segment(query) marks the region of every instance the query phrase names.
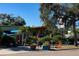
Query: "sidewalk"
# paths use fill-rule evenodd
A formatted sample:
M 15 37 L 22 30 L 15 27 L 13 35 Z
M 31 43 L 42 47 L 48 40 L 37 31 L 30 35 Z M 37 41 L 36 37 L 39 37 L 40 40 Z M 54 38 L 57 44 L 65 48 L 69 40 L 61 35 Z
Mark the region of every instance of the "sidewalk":
M 5 48 L 0 48 L 0 55 L 10 54 L 21 53 L 26 52 L 30 52 L 25 50 L 27 50 L 27 47 L 26 49 L 23 47 L 16 47 L 14 48 L 7 48 L 3 49 Z
M 25 47 L 25 45 L 23 48 L 23 46 L 11 48 L 5 48 L 7 49 L 1 48 L 0 49 L 0 55 L 8 55 L 12 54 L 10 55 L 15 54 L 19 54 L 24 53 L 28 55 L 32 54 L 30 53 L 35 53 L 35 56 L 37 52 L 39 55 L 39 51 L 42 55 L 42 52 L 44 56 L 44 53 L 49 53 L 49 51 L 51 55 L 51 52 L 55 53 L 55 52 L 59 51 L 57 52 L 66 51 L 66 52 L 69 51 L 74 50 L 72 51 L 77 50 L 79 50 L 79 47 L 76 47 L 72 45 L 67 45 L 69 46 L 64 46 L 61 48 L 52 48 L 51 46 L 51 50 L 46 51 L 42 50 L 43 49 L 38 47 L 37 46 L 37 50 L 39 48 L 39 50 L 33 51 L 31 51 L 29 46 Z M 78 52 L 77 51 L 77 53 L 78 53 Z M 29 53 L 31 54 L 28 54 Z
M 72 50 L 79 49 L 79 46 L 77 47 L 73 45 L 63 45 L 62 48 L 52 48 L 50 49 L 56 51 L 65 50 Z

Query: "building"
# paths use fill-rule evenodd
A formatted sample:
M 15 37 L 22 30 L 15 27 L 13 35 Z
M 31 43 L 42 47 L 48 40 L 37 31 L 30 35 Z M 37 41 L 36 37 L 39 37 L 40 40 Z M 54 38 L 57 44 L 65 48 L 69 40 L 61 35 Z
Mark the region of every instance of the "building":
M 32 36 L 40 36 L 38 35 L 42 36 L 44 33 L 44 31 L 48 28 L 45 26 L 40 26 L 38 27 L 31 27 L 31 28 L 30 32 L 34 35 Z

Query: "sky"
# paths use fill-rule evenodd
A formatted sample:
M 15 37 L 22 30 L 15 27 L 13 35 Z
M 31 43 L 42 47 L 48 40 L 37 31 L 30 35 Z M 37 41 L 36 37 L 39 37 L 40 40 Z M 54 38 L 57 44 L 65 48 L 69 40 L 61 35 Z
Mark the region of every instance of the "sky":
M 42 24 L 42 22 L 40 18 L 40 14 L 39 7 L 40 9 L 40 4 L 36 3 L 0 3 L 0 13 L 5 13 L 10 14 L 16 16 L 22 16 L 20 17 L 24 18 L 25 22 L 26 22 L 26 26 L 41 26 Z
M 77 21 L 76 24 L 76 28 L 79 28 L 79 21 Z
M 25 22 L 26 22 L 26 26 L 33 26 L 37 27 L 38 26 L 42 26 L 42 22 L 43 23 L 40 18 L 40 10 L 39 12 L 40 4 L 38 3 L 0 3 L 0 13 L 4 13 L 11 14 L 15 16 L 22 16 L 20 17 L 24 18 Z M 79 21 L 78 22 L 77 20 L 76 25 L 79 29 Z

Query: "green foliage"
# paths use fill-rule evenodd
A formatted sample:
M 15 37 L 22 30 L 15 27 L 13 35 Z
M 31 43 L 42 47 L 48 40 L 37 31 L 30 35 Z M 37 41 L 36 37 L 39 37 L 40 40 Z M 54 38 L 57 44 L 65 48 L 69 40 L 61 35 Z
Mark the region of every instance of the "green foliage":
M 61 18 L 63 23 L 65 23 L 66 30 L 71 26 L 76 23 L 73 23 L 77 20 L 79 20 L 79 8 L 79 4 L 75 4 L 71 3 L 72 4 L 67 4 L 63 3 L 65 4 L 59 3 L 54 3 L 56 4 L 52 3 L 47 4 L 43 3 L 45 4 L 40 4 L 41 8 L 40 6 L 40 10 L 41 20 L 45 21 L 43 22 L 49 25 L 48 27 L 50 27 L 49 30 L 52 29 L 52 31 L 55 27 L 57 23 L 58 22 L 60 22 L 57 20 Z M 78 19 L 76 19 L 77 17 Z M 47 13 L 47 11 L 48 11 L 48 12 Z M 52 14 L 53 14 L 53 15 L 52 16 Z M 62 18 L 62 16 L 63 16 L 63 17 Z M 51 29 L 51 27 L 52 27 L 52 28 Z
M 47 4 L 43 3 L 45 4 L 40 4 L 41 8 L 40 6 L 40 11 L 41 19 L 48 25 L 49 31 L 51 28 L 53 32 L 55 32 L 54 29 L 55 28 L 57 23 L 59 24 L 63 24 L 64 22 L 65 26 L 65 30 L 68 30 L 72 25 L 73 27 L 73 31 L 76 44 L 77 47 L 77 36 L 75 23 L 78 19 L 79 21 L 79 4 L 69 3 L 70 4 L 56 3 L 51 3 Z M 60 20 L 61 18 L 61 21 L 58 21 L 58 18 Z
M 30 40 L 29 43 L 31 46 L 36 46 L 36 44 L 37 38 L 35 36 L 31 36 L 29 40 Z
M 29 39 L 29 44 L 36 43 L 37 39 L 35 36 L 31 36 Z
M 30 39 L 33 40 L 37 40 L 37 37 L 35 36 L 31 36 Z
M 34 43 L 31 43 L 31 46 L 36 46 L 38 44 Z
M 26 27 L 24 26 L 20 26 L 19 28 L 21 31 L 22 32 L 26 32 Z
M 70 44 L 74 44 L 74 39 L 72 38 L 69 39 Z
M 26 44 L 31 45 L 34 43 L 36 43 L 37 39 L 35 36 L 31 36 L 27 38 L 29 39 L 26 40 Z
M 51 7 L 54 5 L 50 3 L 46 4 L 44 3 L 39 5 L 41 6 L 40 9 L 40 17 L 42 21 L 44 21 L 45 26 L 47 26 L 49 30 L 54 32 L 54 28 L 56 28 L 56 25 L 55 24 L 57 23 L 54 17 L 53 19 L 52 16 L 50 15 L 54 12 L 52 10 L 51 12 Z M 51 19 L 52 18 L 52 22 L 51 20 L 50 22 Z M 55 8 L 54 7 L 54 9 L 55 9 Z
M 9 14 L 0 14 L 0 20 L 2 21 L 1 26 L 21 26 L 26 24 L 23 18 L 19 16 L 17 17 L 15 17 Z
M 53 42 L 61 41 L 63 39 L 61 35 L 54 35 L 53 38 Z
M 47 41 L 46 40 L 43 44 L 43 46 L 49 46 L 49 42 Z
M 0 38 L 3 34 L 3 31 L 1 27 L 0 30 Z
M 15 38 L 14 38 L 10 36 L 4 35 L 3 38 L 3 40 L 15 41 L 16 41 Z
M 15 44 L 16 43 L 16 39 L 12 37 L 5 35 L 4 37 L 3 35 L 1 42 L 2 40 L 2 45 L 5 46 L 10 46 L 10 42 L 11 43 Z
M 79 33 L 79 29 L 76 29 L 76 32 Z
M 63 42 L 63 45 L 65 43 L 70 44 L 74 44 L 74 38 L 64 38 L 62 42 Z
M 45 36 L 41 38 L 39 38 L 39 41 L 43 42 L 42 43 L 46 41 L 51 41 L 52 39 L 53 38 L 49 36 Z

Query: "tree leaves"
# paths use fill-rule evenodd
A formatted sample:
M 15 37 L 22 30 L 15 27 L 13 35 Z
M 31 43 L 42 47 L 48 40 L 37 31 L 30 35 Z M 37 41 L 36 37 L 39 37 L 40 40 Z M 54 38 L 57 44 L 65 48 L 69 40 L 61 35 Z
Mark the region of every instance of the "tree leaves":
M 26 24 L 23 18 L 19 16 L 17 17 L 13 17 L 12 15 L 8 14 L 0 14 L 0 18 L 1 22 L 0 21 L 2 27 L 3 26 L 21 26 Z

